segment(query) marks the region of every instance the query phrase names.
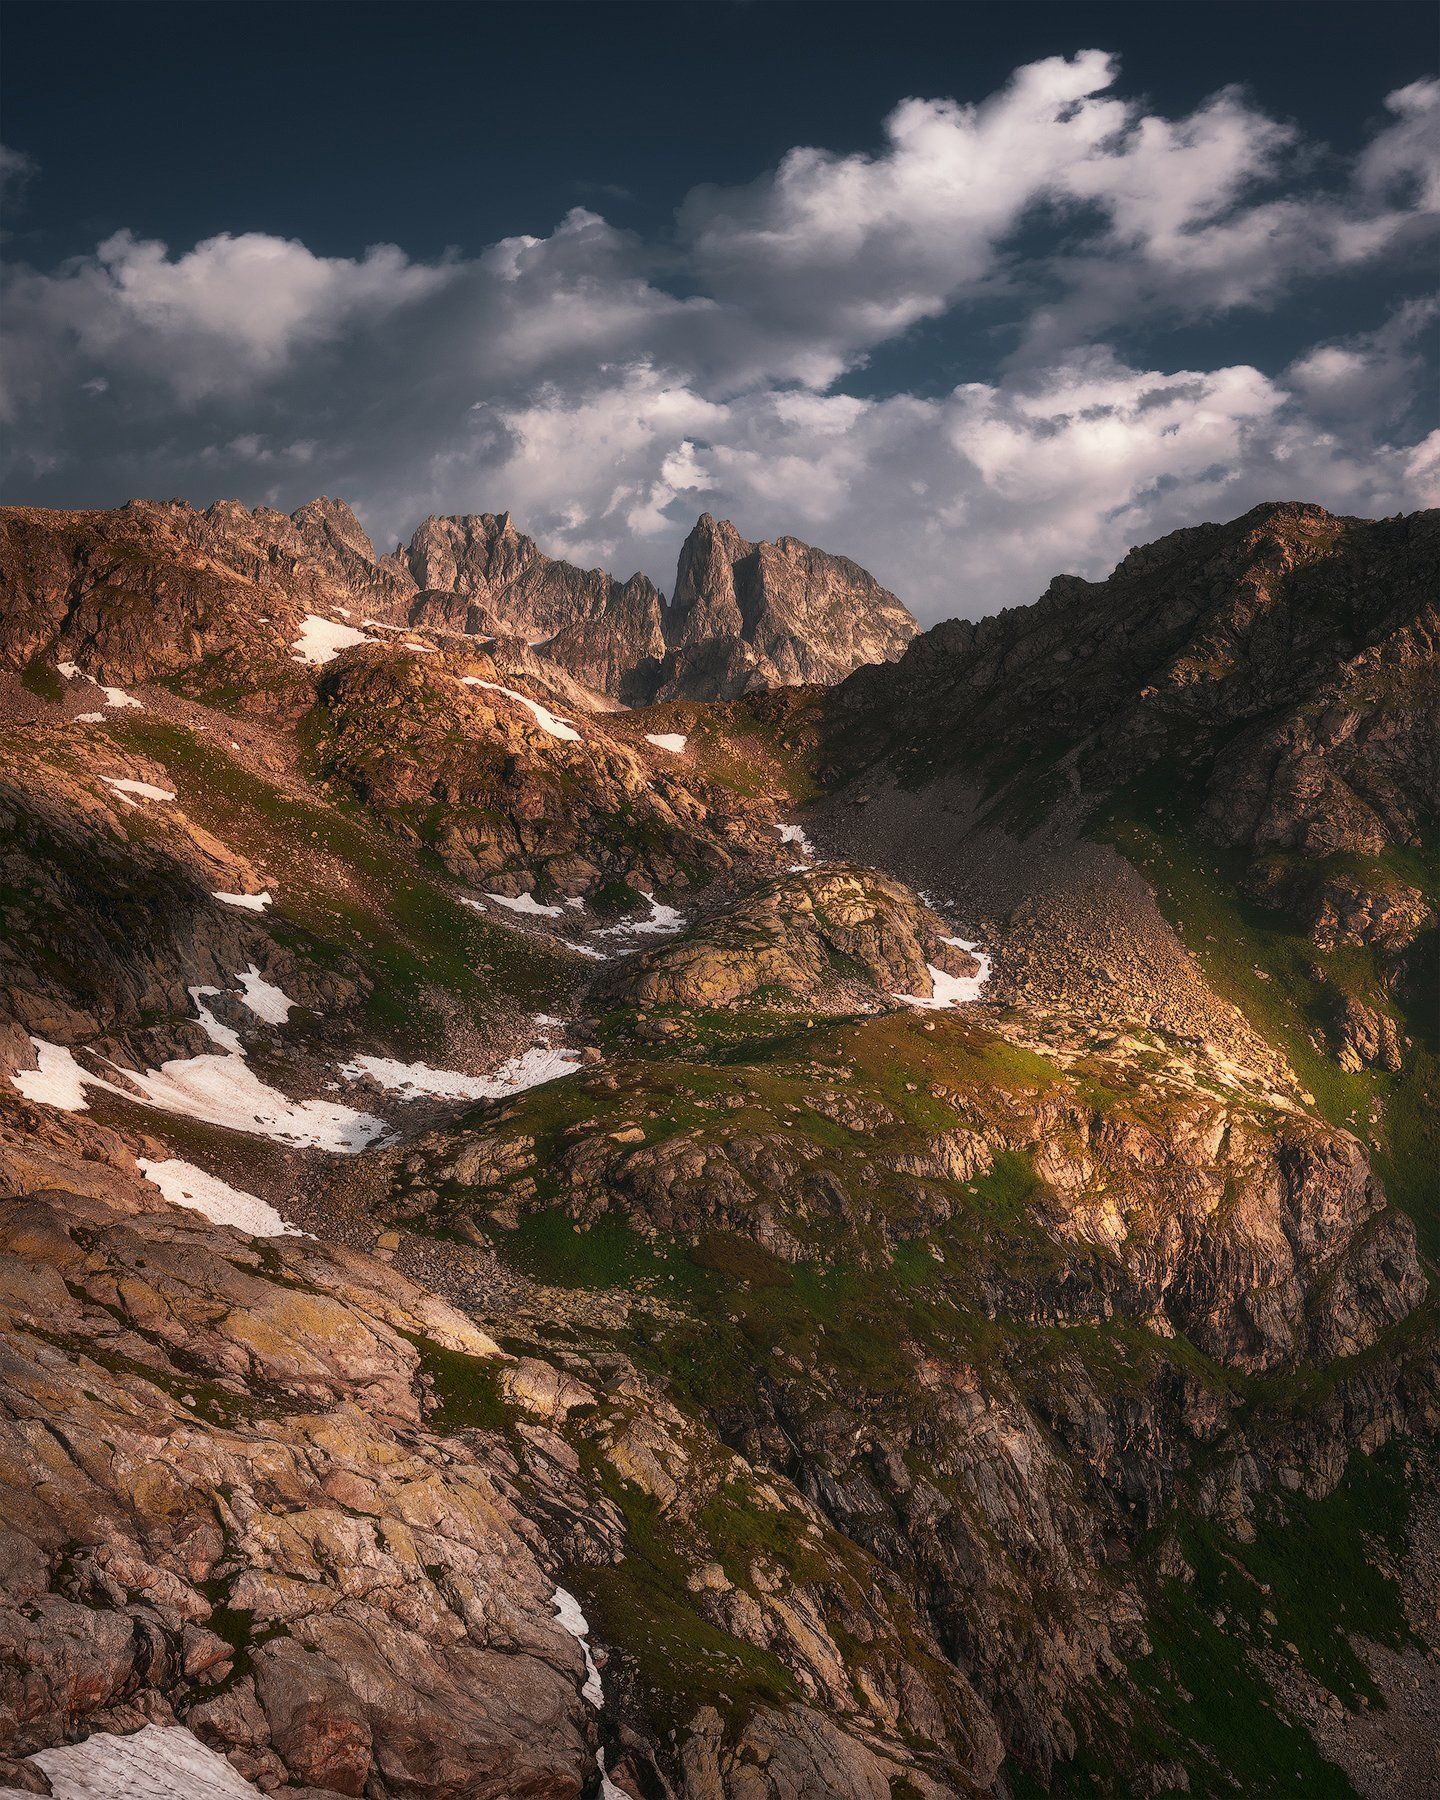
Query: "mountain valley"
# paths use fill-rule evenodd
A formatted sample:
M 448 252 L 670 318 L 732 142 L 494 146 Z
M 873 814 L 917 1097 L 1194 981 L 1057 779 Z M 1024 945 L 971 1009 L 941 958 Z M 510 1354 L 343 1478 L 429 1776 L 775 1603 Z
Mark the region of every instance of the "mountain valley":
M 1440 514 L 1364 522 L 1285 502 L 1135 549 L 1105 582 L 1060 575 L 1035 605 L 926 630 L 863 568 L 788 537 L 760 544 L 705 514 L 684 544 L 673 595 L 549 558 L 502 513 L 430 520 L 384 556 L 340 501 L 294 512 L 140 501 L 109 513 L 0 509 L 0 1154 L 4 1360 L 0 1372 L 0 1792 L 96 1795 L 123 1765 L 200 1796 L 662 1800 L 1435 1793 L 1440 1714 L 1440 1366 L 1435 1329 L 1440 1053 Z

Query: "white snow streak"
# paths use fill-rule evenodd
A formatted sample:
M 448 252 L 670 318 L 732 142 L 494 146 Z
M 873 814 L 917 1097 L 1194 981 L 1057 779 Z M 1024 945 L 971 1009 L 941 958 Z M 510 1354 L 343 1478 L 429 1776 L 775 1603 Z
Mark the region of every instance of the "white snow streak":
M 268 889 L 256 894 L 221 891 L 213 891 L 211 897 L 227 904 L 257 912 L 264 912 L 272 903 L 272 896 Z
M 496 904 L 513 912 L 532 916 L 553 918 L 561 916 L 563 909 L 560 905 L 547 905 L 537 902 L 532 893 L 526 893 L 512 897 L 487 892 L 487 898 Z
M 409 1064 L 378 1056 L 360 1055 L 340 1067 L 340 1073 L 353 1082 L 368 1076 L 388 1091 L 396 1092 L 403 1101 L 429 1097 L 452 1099 L 488 1099 L 503 1098 L 573 1073 L 580 1065 L 579 1056 L 568 1050 L 544 1046 L 533 1048 L 503 1063 L 488 1076 L 471 1076 L 455 1071 L 435 1069 L 422 1062 Z
M 102 776 L 101 780 L 118 793 L 126 804 L 135 805 L 139 799 L 168 802 L 176 799 L 175 792 L 138 780 L 127 778 L 114 778 Z
M 599 1709 L 603 1703 L 603 1689 L 600 1675 L 588 1643 L 589 1626 L 579 1603 L 574 1595 L 557 1585 L 552 1598 L 558 1624 L 580 1643 L 584 1659 L 586 1678 L 581 1690 L 582 1697 L 591 1705 Z
M 228 1052 L 243 1054 L 241 1039 L 235 1030 L 221 1023 L 204 1003 L 207 997 L 220 997 L 222 990 L 213 986 L 191 986 L 188 991 L 196 1008 L 201 1028 L 212 1041 Z
M 951 937 L 940 940 L 976 956 L 979 966 L 975 974 L 968 976 L 954 976 L 932 964 L 926 965 L 932 984 L 932 994 L 927 997 L 898 993 L 892 997 L 912 1006 L 932 1010 L 948 1010 L 957 1005 L 977 1001 L 990 975 L 992 963 L 989 954 L 979 950 L 976 943 L 959 937 Z
M 682 930 L 686 922 L 684 915 L 677 910 L 657 900 L 652 892 L 640 890 L 640 895 L 650 906 L 650 916 L 637 920 L 622 920 L 598 931 L 593 935 L 600 938 L 623 938 L 636 935 L 668 935 Z
M 654 734 L 646 733 L 645 740 L 655 746 L 675 754 L 680 754 L 684 752 L 689 738 L 685 734 L 671 733 L 662 733 Z
M 130 708 L 142 710 L 142 703 L 118 687 L 105 685 L 83 671 L 74 662 L 57 662 L 57 670 L 67 681 L 84 680 L 100 688 L 107 707 L 119 709 Z M 91 713 L 77 716 L 77 722 L 96 722 L 104 715 Z
M 461 677 L 462 684 L 498 692 L 518 702 L 529 709 L 542 729 L 559 740 L 581 742 L 581 735 L 570 723 L 560 718 L 542 704 L 513 689 L 498 683 L 471 676 Z
M 295 1004 L 279 987 L 267 981 L 253 964 L 236 976 L 242 987 L 241 1002 L 253 1013 L 265 1022 L 278 1026 L 284 1024 Z
M 15 1071 L 11 1082 L 26 1097 L 69 1111 L 86 1110 L 85 1090 L 89 1088 L 217 1126 L 295 1146 L 349 1155 L 365 1148 L 385 1132 L 384 1121 L 338 1104 L 319 1100 L 294 1102 L 259 1079 L 238 1051 L 169 1060 L 153 1071 L 136 1071 L 108 1065 L 126 1086 L 81 1066 L 69 1050 L 31 1036 L 39 1059 L 36 1071 Z
M 137 1166 L 148 1180 L 158 1187 L 168 1202 L 200 1213 L 217 1224 L 235 1227 L 253 1236 L 303 1235 L 266 1202 L 248 1192 L 230 1187 L 226 1182 L 180 1159 L 155 1160 L 137 1157 Z

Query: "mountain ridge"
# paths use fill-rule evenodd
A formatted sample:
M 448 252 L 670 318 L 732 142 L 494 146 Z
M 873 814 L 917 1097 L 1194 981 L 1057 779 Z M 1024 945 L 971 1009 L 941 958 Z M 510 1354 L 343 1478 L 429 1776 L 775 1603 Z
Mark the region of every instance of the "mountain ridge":
M 181 502 L 133 502 L 105 513 L 68 514 L 37 508 L 0 509 L 0 518 L 63 538 L 67 517 L 87 521 L 80 529 L 125 542 L 127 523 L 152 524 L 169 537 L 170 551 L 219 562 L 242 580 L 284 584 L 302 598 L 394 624 L 431 626 L 475 637 L 509 636 L 528 642 L 589 687 L 630 705 L 669 699 L 728 698 L 782 681 L 839 679 L 872 656 L 895 656 L 918 627 L 904 607 L 857 564 L 792 539 L 750 544 L 730 524 L 702 515 L 680 551 L 674 603 L 638 572 L 626 581 L 549 556 L 504 513 L 432 516 L 421 522 L 407 544 L 381 556 L 345 502 L 321 496 L 290 513 L 219 500 L 200 510 Z M 157 532 L 149 540 L 125 544 L 125 552 L 165 553 Z M 694 571 L 704 563 L 715 592 L 698 591 Z M 743 611 L 736 601 L 736 568 L 747 597 Z

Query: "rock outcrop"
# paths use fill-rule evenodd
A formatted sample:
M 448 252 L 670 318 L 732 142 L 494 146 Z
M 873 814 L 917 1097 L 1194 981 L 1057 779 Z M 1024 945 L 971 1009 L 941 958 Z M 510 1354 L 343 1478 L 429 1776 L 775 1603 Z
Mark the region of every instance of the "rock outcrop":
M 903 1003 L 906 997 L 932 998 L 936 971 L 973 982 L 982 965 L 904 885 L 869 870 L 829 866 L 793 873 L 704 921 L 682 940 L 634 959 L 614 978 L 613 992 L 639 1004 L 726 1008 L 755 1004 L 833 1013 L 866 1012 Z
M 1375 522 L 1331 516 L 1320 508 L 1289 503 L 1262 506 L 1230 524 L 1191 527 L 1129 554 L 1103 583 L 1058 576 L 1040 602 L 978 621 L 941 624 L 915 642 L 895 668 L 862 670 L 838 691 L 827 711 L 827 740 L 838 772 L 854 772 L 888 753 L 912 782 L 963 764 L 1012 789 L 1011 813 L 1031 817 L 1077 790 L 1093 802 L 1141 782 L 1193 794 L 1199 820 L 1211 840 L 1272 864 L 1303 858 L 1291 881 L 1328 879 L 1327 858 L 1372 858 L 1417 845 L 1440 814 L 1440 511 Z

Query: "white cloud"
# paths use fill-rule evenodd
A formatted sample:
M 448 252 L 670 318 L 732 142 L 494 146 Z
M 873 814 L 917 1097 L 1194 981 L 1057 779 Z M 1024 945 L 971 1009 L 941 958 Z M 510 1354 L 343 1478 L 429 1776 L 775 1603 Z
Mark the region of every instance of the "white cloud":
M 4 290 L 10 492 L 51 501 L 180 491 L 293 505 L 321 489 L 350 497 L 380 539 L 391 542 L 428 511 L 509 510 L 552 552 L 669 582 L 679 538 L 700 508 L 733 513 L 750 536 L 790 531 L 857 557 L 927 616 L 1030 598 L 1062 566 L 1095 574 L 1134 540 L 1268 497 L 1300 497 L 1361 511 L 1412 508 L 1434 492 L 1434 451 L 1410 441 L 1427 305 L 1400 306 L 1378 330 L 1309 344 L 1262 373 L 1231 351 L 1213 368 L 1123 350 L 1130 332 L 1270 305 L 1318 275 L 1406 254 L 1438 199 L 1433 144 L 1440 84 L 1418 81 L 1388 96 L 1386 119 L 1347 169 L 1233 89 L 1172 120 L 1116 93 L 1115 59 L 1093 49 L 1033 63 L 980 103 L 910 98 L 893 109 L 876 152 L 846 155 L 801 146 L 747 187 L 695 189 L 666 242 L 646 242 L 577 207 L 548 235 L 505 238 L 477 256 L 418 263 L 394 245 L 336 258 L 264 233 L 219 234 L 181 252 L 123 231 L 54 271 L 14 268 Z M 977 302 L 1010 322 L 1003 346 L 973 346 L 986 376 L 942 394 L 841 395 L 834 382 L 909 329 Z

